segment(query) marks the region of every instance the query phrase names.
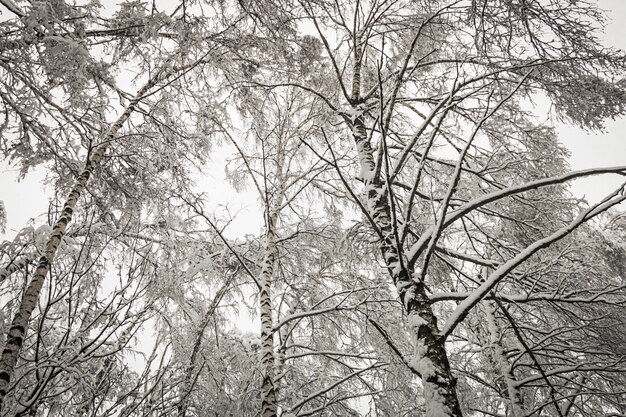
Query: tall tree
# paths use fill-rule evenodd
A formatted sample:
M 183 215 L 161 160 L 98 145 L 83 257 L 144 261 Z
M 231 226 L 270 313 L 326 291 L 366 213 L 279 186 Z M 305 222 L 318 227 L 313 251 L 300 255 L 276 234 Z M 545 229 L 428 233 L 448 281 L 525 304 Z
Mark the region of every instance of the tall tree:
M 0 100 L 4 114 L 0 150 L 26 173 L 33 166 L 45 167 L 56 195 L 70 194 L 51 210 L 52 227 L 25 230 L 13 241 L 0 244 L 0 280 L 10 300 L 2 314 L 15 315 L 0 363 L 0 393 L 5 396 L 2 414 L 123 416 L 174 415 L 406 415 L 444 417 L 478 414 L 503 416 L 576 416 L 624 413 L 623 308 L 625 296 L 621 215 L 610 211 L 625 200 L 624 186 L 592 204 L 569 195 L 568 182 L 593 175 L 626 175 L 626 166 L 569 171 L 566 151 L 548 121 L 530 111 L 536 101 L 551 103 L 551 116 L 593 131 L 624 112 L 624 53 L 602 47 L 597 38 L 604 16 L 592 1 L 548 0 L 401 0 L 224 2 L 189 0 L 170 4 L 168 13 L 159 11 L 160 3 L 123 2 L 107 11 L 94 4 L 74 6 L 61 1 L 4 1 L 13 18 L 2 23 Z M 224 196 L 208 163 L 219 165 L 222 157 L 233 189 L 256 195 L 258 218 L 234 235 L 228 224 L 249 220 L 219 208 Z M 238 331 L 242 310 L 259 322 L 255 333 Z M 124 284 L 111 291 L 113 262 Z M 135 96 L 126 92 L 130 80 L 143 86 Z M 35 277 L 22 281 L 38 257 Z M 143 359 L 131 367 L 133 347 Z M 207 157 L 211 147 L 218 149 L 212 162 Z
M 304 43 L 311 35 L 296 34 L 289 39 L 296 50 L 305 51 L 312 44 L 326 56 L 313 56 L 320 72 L 326 75 L 293 73 L 292 78 L 277 83 L 272 75 L 252 81 L 252 85 L 293 85 L 322 99 L 337 116 L 326 129 L 334 134 L 328 146 L 341 155 L 346 143 L 339 138 L 350 133 L 362 188 L 344 180 L 355 174 L 329 157 L 380 242 L 379 251 L 405 309 L 414 337 L 412 369 L 422 377 L 427 414 L 435 416 L 460 416 L 462 412 L 445 343 L 470 311 L 517 267 L 530 259 L 534 254 L 571 233 L 577 227 L 625 199 L 617 192 L 597 205 L 582 210 L 562 224 L 546 222 L 542 232 L 508 254 L 486 281 L 468 277 L 469 290 L 452 311 L 435 308 L 429 295 L 436 287 L 454 291 L 455 284 L 437 270 L 437 254 L 461 238 L 472 244 L 464 249 L 463 256 L 471 256 L 492 244 L 489 240 L 474 245 L 476 239 L 459 228 L 475 222 L 479 231 L 493 221 L 510 215 L 500 202 L 515 201 L 545 187 L 562 184 L 571 179 L 601 173 L 625 173 L 622 167 L 567 173 L 552 131 L 538 125 L 522 107 L 527 100 L 540 95 L 552 99 L 559 117 L 589 128 L 601 127 L 603 120 L 624 113 L 623 54 L 601 47 L 592 33 L 601 15 L 594 5 L 584 2 L 572 3 L 554 0 L 547 7 L 533 1 L 491 3 L 486 1 L 388 2 L 302 2 L 292 12 L 309 23 L 317 41 Z M 601 108 L 587 103 L 602 100 Z M 282 68 L 276 61 L 267 68 Z M 343 129 L 335 128 L 337 121 L 343 122 Z

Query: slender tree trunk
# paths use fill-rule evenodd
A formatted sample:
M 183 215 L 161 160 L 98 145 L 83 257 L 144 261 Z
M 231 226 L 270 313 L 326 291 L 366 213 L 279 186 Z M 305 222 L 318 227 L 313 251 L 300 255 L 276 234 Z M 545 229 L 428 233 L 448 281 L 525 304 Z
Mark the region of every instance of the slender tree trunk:
M 524 407 L 523 398 L 517 384 L 517 380 L 515 376 L 511 365 L 506 357 L 504 347 L 501 340 L 501 328 L 494 314 L 497 309 L 497 307 L 493 301 L 488 301 L 486 307 L 486 319 L 489 332 L 489 337 L 493 352 L 494 361 L 500 374 L 505 380 L 510 407 L 508 415 L 515 417 L 525 417 L 527 414 Z
M 261 417 L 277 417 L 277 405 L 275 381 L 275 371 L 274 338 L 272 311 L 271 288 L 274 266 L 276 258 L 276 235 L 275 228 L 277 220 L 277 212 L 275 210 L 268 214 L 267 229 L 265 239 L 265 249 L 261 272 L 260 307 L 261 329 L 261 363 L 263 371 L 263 378 L 261 386 L 261 394 L 262 400 Z
M 388 190 L 375 161 L 373 151 L 369 141 L 360 103 L 361 65 L 360 46 L 356 39 L 355 44 L 351 101 L 353 113 L 351 122 L 352 132 L 361 165 L 361 176 L 365 185 L 365 193 L 369 215 L 381 234 L 380 250 L 388 270 L 398 291 L 403 305 L 408 315 L 414 338 L 415 347 L 413 365 L 421 374 L 424 392 L 426 415 L 430 417 L 461 417 L 462 413 L 456 393 L 456 379 L 452 374 L 445 347 L 445 340 L 439 336 L 436 318 L 431 308 L 423 283 L 414 280 L 414 271 L 409 271 L 402 257 L 402 251 L 397 244 L 397 237 L 392 224 L 392 213 L 388 198 Z
M 232 274 L 216 293 L 203 318 L 197 331 L 192 352 L 190 356 L 188 366 L 186 367 L 181 388 L 181 393 L 178 405 L 178 415 L 181 417 L 185 417 L 188 406 L 188 400 L 194 385 L 194 380 L 193 376 L 198 355 L 200 351 L 205 330 L 214 314 L 217 307 L 226 293 L 235 274 Z
M 66 229 L 72 218 L 74 210 L 81 195 L 84 191 L 91 176 L 100 163 L 110 143 L 114 138 L 121 127 L 126 122 L 146 93 L 161 79 L 172 72 L 164 71 L 158 73 L 141 88 L 130 102 L 123 113 L 110 128 L 100 144 L 90 155 L 83 170 L 78 177 L 66 200 L 60 216 L 53 227 L 51 236 L 46 244 L 45 254 L 40 259 L 32 279 L 25 291 L 19 305 L 8 333 L 5 346 L 0 357 L 0 413 L 12 378 L 32 313 L 36 307 L 43 284 L 65 233 Z

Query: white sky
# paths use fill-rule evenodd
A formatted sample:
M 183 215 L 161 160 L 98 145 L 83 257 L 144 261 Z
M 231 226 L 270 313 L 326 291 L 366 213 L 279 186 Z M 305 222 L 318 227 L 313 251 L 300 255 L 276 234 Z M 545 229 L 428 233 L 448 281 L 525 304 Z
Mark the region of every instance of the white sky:
M 32 171 L 22 180 L 17 183 L 17 172 L 4 161 L 0 161 L 0 201 L 4 202 L 8 218 L 6 234 L 0 234 L 0 239 L 13 239 L 17 231 L 33 222 L 38 225 L 46 221 L 46 217 L 41 213 L 46 213 L 52 193 L 43 188 L 42 181 L 45 174 L 43 170 Z M 571 126 L 559 125 L 558 129 L 561 140 L 572 152 L 570 162 L 573 169 L 607 166 L 626 165 L 626 117 L 619 120 L 607 122 L 605 132 L 586 132 Z M 256 204 L 250 204 L 251 200 L 250 196 L 238 195 L 224 184 L 224 173 L 221 169 L 212 169 L 207 180 L 219 185 L 221 204 L 232 203 L 232 213 L 238 212 L 245 224 L 240 227 L 234 221 L 230 231 L 231 236 L 238 236 L 255 231 L 251 225 L 260 226 L 262 217 L 257 211 Z M 598 0 L 600 7 L 611 12 L 604 40 L 606 45 L 626 50 L 626 0 Z M 579 181 L 573 184 L 573 193 L 578 196 L 586 196 L 590 202 L 600 199 L 620 183 L 620 178 L 614 177 L 603 176 Z M 6 18 L 7 14 L 0 5 L 0 19 Z M 216 155 L 216 165 L 221 167 L 221 157 Z

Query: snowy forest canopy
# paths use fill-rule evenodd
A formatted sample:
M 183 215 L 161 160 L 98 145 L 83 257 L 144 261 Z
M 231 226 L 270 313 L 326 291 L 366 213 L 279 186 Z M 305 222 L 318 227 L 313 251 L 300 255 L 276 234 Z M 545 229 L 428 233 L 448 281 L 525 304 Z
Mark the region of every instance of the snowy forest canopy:
M 595 0 L 239 0 L 126 1 L 0 0 L 0 153 L 23 177 L 42 169 L 53 195 L 45 224 L 26 225 L 0 247 L 0 416 L 56 417 L 257 416 L 573 417 L 626 416 L 626 182 L 597 203 L 574 197 L 568 188 L 573 180 L 593 176 L 626 177 L 626 166 L 573 171 L 553 125 L 557 120 L 594 132 L 626 112 L 626 55 L 599 42 L 606 16 Z M 238 215 L 236 206 L 224 206 L 225 195 L 245 195 L 257 209 Z M 548 119 L 532 110 L 540 101 L 550 102 Z M 10 215 L 0 202 L 0 231 Z M 30 199 L 47 199 L 46 194 L 27 189 Z

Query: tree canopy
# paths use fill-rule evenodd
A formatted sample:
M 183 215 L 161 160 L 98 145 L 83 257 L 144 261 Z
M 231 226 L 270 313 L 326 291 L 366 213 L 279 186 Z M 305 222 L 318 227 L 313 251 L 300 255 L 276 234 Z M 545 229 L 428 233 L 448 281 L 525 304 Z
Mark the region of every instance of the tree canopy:
M 626 182 L 595 203 L 574 197 L 568 187 L 573 180 L 594 176 L 626 177 L 626 165 L 571 171 L 566 139 L 557 138 L 555 122 L 568 123 L 595 133 L 626 112 L 626 54 L 601 44 L 605 13 L 594 0 L 226 0 L 138 1 L 0 0 L 3 13 L 0 25 L 0 153 L 25 176 L 34 168 L 46 171 L 46 182 L 54 195 L 43 223 L 25 225 L 9 240 L 0 242 L 0 416 L 238 416 L 576 417 L 626 415 L 626 218 L 623 212 Z M 0 201 L 0 232 L 10 215 Z M 39 190 L 23 190 L 29 199 L 47 199 Z M 241 214 L 234 197 L 250 206 Z

